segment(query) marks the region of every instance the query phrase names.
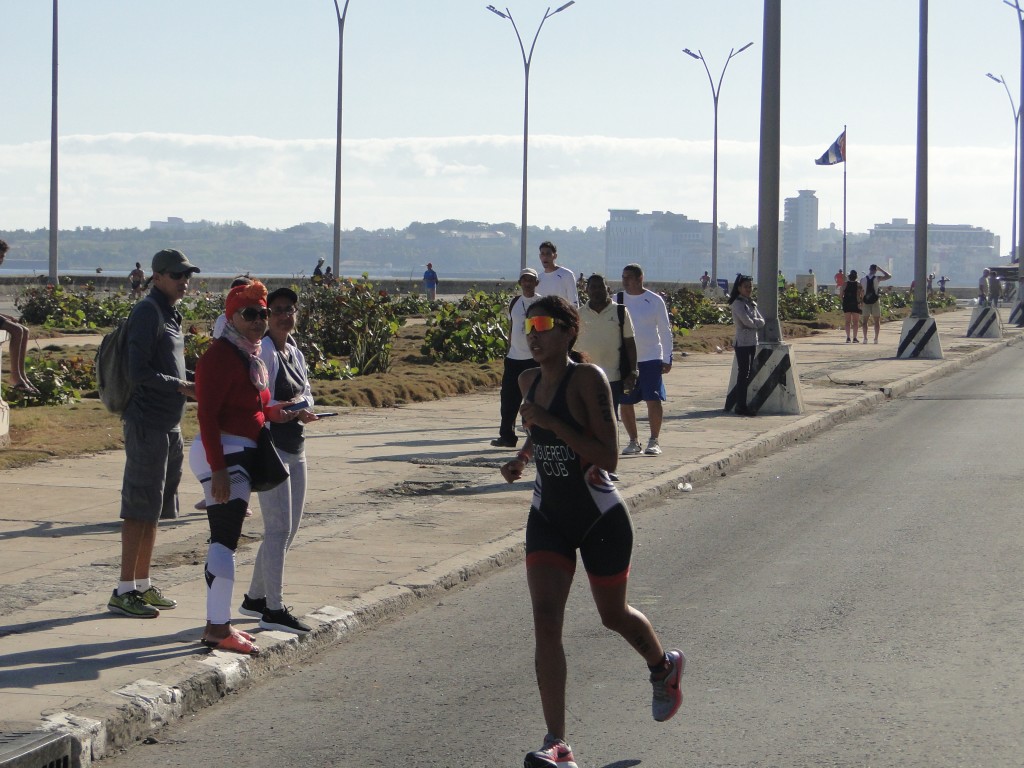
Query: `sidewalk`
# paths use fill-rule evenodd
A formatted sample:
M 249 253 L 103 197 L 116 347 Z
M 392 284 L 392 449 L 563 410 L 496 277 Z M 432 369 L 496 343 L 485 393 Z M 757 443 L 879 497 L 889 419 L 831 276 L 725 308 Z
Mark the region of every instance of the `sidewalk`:
M 513 452 L 488 445 L 497 432 L 498 397 L 496 391 L 392 409 L 345 409 L 339 417 L 308 426 L 309 489 L 306 516 L 286 565 L 286 601 L 318 626 L 302 640 L 284 633 L 259 632 L 263 655 L 254 659 L 203 650 L 198 642 L 205 619 L 204 563 L 208 530 L 205 513 L 192 510 L 201 490 L 186 468 L 181 491 L 182 518 L 159 527 L 153 579 L 179 606 L 148 622 L 113 616 L 105 606 L 117 578 L 120 552 L 119 494 L 124 458 L 120 451 L 0 472 L 0 540 L 5 540 L 0 568 L 0 730 L 53 729 L 74 734 L 81 766 L 132 742 L 161 726 L 339 640 L 342 636 L 479 574 L 520 561 L 531 483 L 504 484 L 497 469 Z M 883 326 L 879 345 L 848 345 L 841 330 L 792 341 L 805 407 L 804 415 L 743 418 L 722 413 L 732 354 L 690 355 L 679 360 L 668 377 L 661 457 L 623 457 L 619 464 L 620 487 L 637 515 L 685 480 L 696 484 L 855 416 L 930 380 L 951 373 L 1018 340 L 1021 330 L 1004 327 L 1004 340 L 964 339 L 971 311 L 961 310 L 937 316 L 945 360 L 893 360 L 901 328 L 899 321 Z M 239 549 L 235 604 L 239 604 L 248 582 L 262 528 L 256 499 Z M 251 631 L 257 621 L 242 617 L 236 623 Z

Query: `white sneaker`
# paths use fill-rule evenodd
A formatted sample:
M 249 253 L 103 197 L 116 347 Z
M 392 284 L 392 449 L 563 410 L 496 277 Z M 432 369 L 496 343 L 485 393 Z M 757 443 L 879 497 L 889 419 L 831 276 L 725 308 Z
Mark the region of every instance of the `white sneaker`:
M 662 451 L 659 445 L 658 439 L 652 437 L 648 442 L 647 446 L 644 452 L 647 455 L 660 455 Z
M 622 450 L 622 455 L 638 455 L 642 453 L 641 446 L 637 440 L 630 440 L 626 447 Z

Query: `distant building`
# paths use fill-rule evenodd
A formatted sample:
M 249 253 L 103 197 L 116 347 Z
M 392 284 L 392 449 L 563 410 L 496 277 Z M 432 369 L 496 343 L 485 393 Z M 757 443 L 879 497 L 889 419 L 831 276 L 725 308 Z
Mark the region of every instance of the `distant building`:
M 187 222 L 183 219 L 179 217 L 169 217 L 164 221 L 150 221 L 150 230 L 157 230 L 180 229 L 184 230 L 193 229 L 197 229 L 208 226 L 208 222 L 203 221 L 197 222 Z
M 639 263 L 643 268 L 647 280 L 665 282 L 695 282 L 703 271 L 710 268 L 711 224 L 690 219 L 685 215 L 653 210 L 650 214 L 640 214 L 637 209 L 610 209 L 606 230 L 606 273 L 614 281 L 621 273 L 622 267 L 630 263 Z
M 810 269 L 818 266 L 819 257 L 818 220 L 819 208 L 815 190 L 798 190 L 798 197 L 785 199 L 781 257 L 779 267 L 787 275 L 792 276 L 805 273 Z
M 1008 259 L 1000 257 L 1000 238 L 987 230 L 965 224 L 947 225 L 930 223 L 927 228 L 927 272 L 947 275 L 953 286 L 976 285 L 982 270 L 987 267 L 1007 263 Z M 895 285 L 909 285 L 914 278 L 915 240 L 915 226 L 905 218 L 894 218 L 889 224 L 878 224 L 870 231 L 868 241 L 858 255 L 863 269 L 870 263 L 882 264 L 893 273 Z

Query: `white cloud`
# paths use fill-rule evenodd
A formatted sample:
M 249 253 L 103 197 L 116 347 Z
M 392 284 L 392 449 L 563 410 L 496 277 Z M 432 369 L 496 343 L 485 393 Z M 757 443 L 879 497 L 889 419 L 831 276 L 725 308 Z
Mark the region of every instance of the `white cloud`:
M 60 144 L 61 226 L 147 226 L 149 221 L 177 215 L 187 219 L 242 220 L 254 226 L 285 227 L 301 221 L 333 220 L 334 140 L 280 140 L 261 137 L 144 133 L 65 136 Z M 343 162 L 343 221 L 345 228 L 405 227 L 409 222 L 449 218 L 518 222 L 521 196 L 521 136 L 478 136 L 345 139 Z M 603 225 L 609 208 L 669 210 L 703 220 L 711 219 L 712 143 L 669 138 L 534 135 L 530 140 L 530 223 L 565 227 Z M 997 231 L 1008 248 L 1013 159 L 1005 149 L 931 147 L 930 151 L 929 218 L 934 223 L 969 223 Z M 911 146 L 855 146 L 848 147 L 848 222 L 850 231 L 861 231 L 893 217 L 914 217 L 915 148 Z M 42 228 L 48 221 L 49 146 L 46 142 L 0 145 L 0 228 Z M 719 145 L 719 219 L 733 225 L 757 223 L 759 154 L 757 143 L 722 140 Z M 781 198 L 795 195 L 798 189 L 815 189 L 820 201 L 821 225 L 842 224 L 843 165 L 824 167 L 813 164 L 826 146 L 783 146 L 781 154 Z

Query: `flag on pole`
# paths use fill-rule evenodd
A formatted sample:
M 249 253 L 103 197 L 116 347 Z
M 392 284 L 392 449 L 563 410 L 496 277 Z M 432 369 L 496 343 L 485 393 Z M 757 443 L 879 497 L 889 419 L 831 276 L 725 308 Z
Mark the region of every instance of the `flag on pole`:
M 832 165 L 845 162 L 846 158 L 846 131 L 844 130 L 836 140 L 821 157 L 815 160 L 815 164 L 820 165 Z

